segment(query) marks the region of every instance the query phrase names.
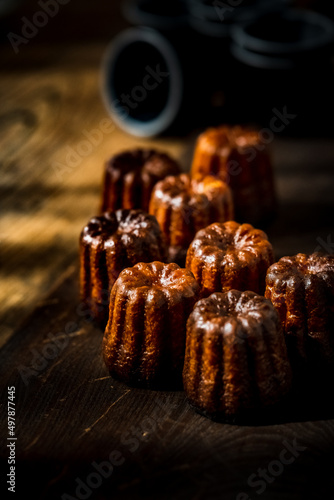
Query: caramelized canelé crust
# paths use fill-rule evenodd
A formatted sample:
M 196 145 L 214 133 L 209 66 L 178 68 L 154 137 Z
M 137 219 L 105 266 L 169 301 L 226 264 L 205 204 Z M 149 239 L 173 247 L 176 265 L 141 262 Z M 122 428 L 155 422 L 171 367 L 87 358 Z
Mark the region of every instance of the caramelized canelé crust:
M 292 365 L 297 371 L 300 366 L 307 365 L 316 371 L 319 367 L 326 368 L 333 367 L 334 359 L 334 256 L 315 253 L 308 255 L 301 253 L 294 256 L 287 256 L 282 258 L 268 269 L 266 280 L 266 289 L 265 296 L 270 299 L 278 311 L 282 324 Z
M 250 290 L 260 294 L 264 294 L 266 272 L 268 268 L 274 261 L 273 249 L 265 233 L 249 224 L 239 224 L 233 220 L 223 223 L 214 223 L 197 233 L 188 250 L 186 260 L 186 266 L 194 275 L 201 287 L 201 296 L 205 297 L 214 292 L 227 291 L 231 289 L 243 290 Z
M 209 128 L 198 137 L 195 148 L 191 171 L 192 178 L 202 178 L 208 175 L 217 176 L 230 185 L 233 193 L 236 218 L 239 222 L 247 222 L 256 223 L 271 218 L 276 208 L 276 198 L 272 165 L 266 146 L 258 130 L 237 126 L 221 126 L 216 128 Z
M 106 163 L 104 177 L 102 203 L 101 212 L 112 211 L 120 208 L 131 209 L 140 208 L 147 212 L 152 189 L 157 182 L 169 175 L 177 175 L 181 172 L 178 163 L 167 154 L 150 149 L 136 149 L 123 152 L 114 156 Z
M 233 208 L 232 195 L 228 186 L 217 178 L 208 176 L 201 181 L 192 180 L 188 174 L 182 174 L 178 176 L 170 176 L 156 185 L 153 191 L 148 211 L 156 217 L 169 245 L 169 261 L 184 266 L 186 253 L 189 246 L 197 231 L 216 221 L 225 221 L 233 218 Z
M 117 277 L 122 270 L 139 262 L 149 262 L 155 260 L 166 260 L 166 245 L 159 226 L 155 218 L 141 210 L 119 210 L 115 212 L 107 212 L 102 215 L 91 218 L 87 225 L 83 228 L 80 238 L 80 292 L 81 300 L 90 306 L 93 317 L 104 327 L 108 318 L 109 293 Z
M 258 415 L 260 418 L 262 410 L 275 406 L 289 392 L 291 383 L 291 370 L 278 314 L 270 301 L 250 291 L 243 292 L 232 290 L 224 293 L 215 293 L 208 297 L 197 302 L 187 322 L 186 348 L 183 375 L 184 388 L 189 402 L 201 412 L 215 419 L 236 422 L 244 421 Z
M 186 329 L 186 321 L 198 297 L 199 286 L 191 273 L 174 263 L 166 264 L 159 262 L 139 263 L 133 267 L 122 271 L 113 287 L 110 298 L 110 307 L 109 320 L 104 334 L 103 349 L 105 362 L 110 372 L 114 377 L 132 385 L 156 386 L 165 387 L 173 386 L 175 382 L 181 382 L 184 357 Z

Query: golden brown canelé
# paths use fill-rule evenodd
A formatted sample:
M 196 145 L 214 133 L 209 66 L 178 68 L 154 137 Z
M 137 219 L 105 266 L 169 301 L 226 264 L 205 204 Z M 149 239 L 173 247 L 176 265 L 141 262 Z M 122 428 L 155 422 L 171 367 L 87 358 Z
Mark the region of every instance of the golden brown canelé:
M 212 418 L 232 423 L 251 422 L 253 418 L 257 421 L 262 419 L 266 411 L 277 406 L 290 391 L 291 381 L 291 370 L 278 314 L 269 300 L 253 292 L 231 290 L 224 293 L 215 293 L 197 302 L 187 322 L 186 348 L 183 375 L 183 381 L 185 392 L 190 403 L 199 411 Z
M 240 224 L 234 221 L 228 221 L 224 223 L 214 223 L 203 229 L 197 233 L 188 250 L 186 260 L 186 266 L 194 275 L 201 287 L 201 296 L 205 297 L 214 292 L 223 292 L 233 289 L 244 291 L 249 290 L 264 295 L 266 273 L 268 268 L 274 261 L 274 255 L 272 246 L 265 233 L 249 224 Z
M 182 382 L 182 370 L 184 358 L 186 327 L 187 319 L 198 297 L 199 286 L 191 273 L 174 263 L 166 264 L 160 262 L 138 263 L 133 267 L 122 270 L 111 291 L 109 319 L 104 335 L 103 348 L 105 362 L 112 376 L 130 385 L 141 385 L 155 387 L 170 387 Z
M 196 181 L 187 174 L 182 174 L 178 176 L 170 176 L 156 184 L 153 190 L 148 211 L 156 217 L 169 245 L 169 261 L 184 266 L 186 254 L 188 248 L 197 231 L 216 221 L 220 222 L 232 219 L 234 214 L 232 196 L 230 189 L 227 185 L 218 179 L 210 176 L 205 177 L 202 181 Z
M 268 269 L 266 280 L 266 289 L 265 296 L 272 301 L 280 316 L 291 362 L 296 373 L 301 367 L 309 368 L 313 371 L 328 369 L 334 370 L 334 256 L 315 253 L 308 255 L 300 253 L 293 256 L 286 256 L 282 258 Z
M 91 218 L 87 225 L 83 228 L 80 238 L 80 292 L 81 300 L 90 306 L 92 315 L 103 328 L 108 318 L 109 293 L 120 272 L 125 268 L 140 262 L 147 262 L 166 259 L 166 247 L 163 235 L 155 218 L 141 210 L 121 210 L 114 212 L 107 212 L 102 215 Z
M 276 209 L 276 197 L 272 164 L 267 148 L 258 130 L 239 126 L 223 126 L 207 129 L 198 137 L 195 148 L 191 170 L 192 178 L 202 178 L 207 175 L 218 176 L 231 187 L 233 193 L 235 212 L 235 217 L 238 222 L 245 222 L 256 223 L 265 222 L 274 216 Z
M 105 168 L 103 186 L 102 204 L 101 211 L 113 211 L 121 208 L 130 209 L 140 208 L 147 211 L 152 190 L 155 184 L 169 175 L 177 175 L 181 172 L 178 163 L 167 154 L 151 149 L 140 149 L 138 148 L 115 155 L 106 163 Z

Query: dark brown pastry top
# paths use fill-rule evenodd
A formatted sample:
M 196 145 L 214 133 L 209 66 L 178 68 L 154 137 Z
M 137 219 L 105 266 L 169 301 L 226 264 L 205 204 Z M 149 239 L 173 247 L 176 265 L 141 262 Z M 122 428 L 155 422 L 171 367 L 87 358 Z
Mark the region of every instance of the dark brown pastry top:
M 157 255 L 161 255 L 162 261 L 165 256 L 161 251 L 164 246 L 163 237 L 159 226 L 154 216 L 148 214 L 141 210 L 129 210 L 121 209 L 114 212 L 107 212 L 102 215 L 91 218 L 89 222 L 82 231 L 81 240 L 84 244 L 93 245 L 99 245 L 103 242 L 105 249 L 113 250 L 117 253 L 116 249 L 118 245 L 126 255 L 128 262 L 138 263 L 138 256 L 143 254 L 148 251 Z
M 293 256 L 283 256 L 278 262 L 274 264 L 268 269 L 267 278 L 267 285 L 269 286 L 281 284 L 282 285 L 293 278 L 298 281 L 302 280 L 305 282 L 312 280 L 312 276 L 317 276 L 325 282 L 334 290 L 334 255 L 326 255 L 316 252 L 310 255 L 302 253 L 299 253 Z
M 258 324 L 267 326 L 268 330 L 276 335 L 277 329 L 280 329 L 278 313 L 269 300 L 251 291 L 246 291 L 230 290 L 225 293 L 218 292 L 212 294 L 208 297 L 197 302 L 188 320 L 190 329 L 194 326 L 200 330 L 203 329 L 209 332 L 214 331 L 219 335 L 229 336 L 230 335 L 240 336 L 241 340 L 245 335 L 250 336 L 259 335 L 259 339 L 263 334 L 263 330 L 259 330 Z
M 213 155 L 216 154 L 223 158 L 227 158 L 233 150 L 237 150 L 241 154 L 245 153 L 245 151 L 255 147 L 259 150 L 265 150 L 265 145 L 258 130 L 249 127 L 221 125 L 223 126 L 207 128 L 197 139 L 197 145 L 201 150 Z
M 180 173 L 180 168 L 178 163 L 167 154 L 153 149 L 142 149 L 138 148 L 120 153 L 114 156 L 106 162 L 103 192 L 102 207 L 101 211 L 114 210 L 121 208 L 141 208 L 147 211 L 151 192 L 155 184 L 168 175 L 176 175 Z
M 180 171 L 179 164 L 168 155 L 168 154 L 157 151 L 153 149 L 143 149 L 139 148 L 137 149 L 131 150 L 120 153 L 110 158 L 106 165 L 107 170 L 114 171 L 120 171 L 124 175 L 131 171 L 140 171 L 141 175 L 147 174 L 156 177 L 156 179 L 160 179 L 168 175 L 177 175 Z
M 239 224 L 233 220 L 222 223 L 214 223 L 203 229 L 197 233 L 188 250 L 186 260 L 186 267 L 192 271 L 196 278 L 200 279 L 203 289 L 217 291 L 216 285 L 212 290 L 213 275 L 217 275 L 220 291 L 226 291 L 233 288 L 241 290 L 249 289 L 260 293 L 264 293 L 265 279 L 267 269 L 274 261 L 273 248 L 265 233 L 249 224 Z M 205 269 L 210 269 L 209 274 Z
M 273 250 L 265 232 L 255 228 L 249 224 L 240 224 L 234 221 L 228 221 L 223 223 L 214 223 L 198 232 L 190 247 L 189 252 L 199 257 L 205 258 L 209 258 L 213 252 L 220 252 L 221 258 L 225 260 L 227 265 L 232 266 L 238 263 L 238 259 L 247 261 L 247 258 L 257 254 L 263 254 L 273 255 Z
M 164 204 L 169 204 L 179 208 L 181 204 L 187 203 L 191 205 L 197 205 L 195 204 L 214 200 L 217 196 L 225 194 L 230 194 L 230 189 L 225 183 L 214 177 L 210 176 L 206 176 L 203 180 L 199 181 L 191 178 L 189 174 L 182 174 L 175 176 L 168 176 L 157 184 L 154 189 L 154 198 Z
M 92 243 L 96 240 L 103 240 L 108 239 L 108 237 L 116 231 L 118 227 L 118 223 L 116 213 L 111 212 L 107 212 L 102 215 L 92 217 L 87 224 L 83 229 L 81 233 L 81 239 L 88 243 Z
M 191 272 L 183 268 L 181 268 L 175 263 L 166 264 L 158 261 L 148 263 L 141 262 L 132 267 L 124 269 L 120 274 L 117 281 L 117 287 L 118 293 L 126 290 L 147 287 L 163 291 L 169 298 L 173 293 L 173 303 L 177 302 L 179 298 L 197 296 L 198 292 L 199 286 Z

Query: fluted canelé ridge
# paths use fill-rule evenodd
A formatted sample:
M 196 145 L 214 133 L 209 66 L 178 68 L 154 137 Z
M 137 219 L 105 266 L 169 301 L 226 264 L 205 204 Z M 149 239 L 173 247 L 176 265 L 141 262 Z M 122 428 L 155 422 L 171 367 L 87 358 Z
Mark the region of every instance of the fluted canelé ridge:
M 201 287 L 201 293 L 204 298 L 214 292 L 227 291 L 231 289 L 235 289 L 243 291 L 250 290 L 260 294 L 264 294 L 266 273 L 268 268 L 274 261 L 274 255 L 272 246 L 265 233 L 249 224 L 239 224 L 233 220 L 223 223 L 214 223 L 197 233 L 188 250 L 186 260 L 186 266 L 194 275 Z
M 106 162 L 103 183 L 103 190 L 101 208 L 101 212 L 117 210 L 121 208 L 128 209 L 141 209 L 148 211 L 149 202 L 152 190 L 155 184 L 169 175 L 176 175 L 180 173 L 180 168 L 178 163 L 167 154 L 151 149 L 132 149 L 134 150 L 125 151 L 114 156 L 110 160 Z
M 87 225 L 83 228 L 80 238 L 80 292 L 81 300 L 90 306 L 93 317 L 104 327 L 108 318 L 109 293 L 117 277 L 122 270 L 139 262 L 149 262 L 155 260 L 166 260 L 166 245 L 160 228 L 155 218 L 141 210 L 119 210 L 115 212 L 107 212 L 102 215 L 91 218 Z
M 225 183 L 216 178 L 209 176 L 200 181 L 194 180 L 187 174 L 182 174 L 178 176 L 170 176 L 157 184 L 153 190 L 148 211 L 156 217 L 169 245 L 169 261 L 184 265 L 187 250 L 197 231 L 216 221 L 220 222 L 232 219 L 234 214 L 232 196 L 230 189 Z
M 180 268 L 176 263 L 166 264 L 159 262 L 140 263 L 121 272 L 112 289 L 110 298 L 109 319 L 104 335 L 103 348 L 105 362 L 110 372 L 114 377 L 132 385 L 161 386 L 170 386 L 181 380 L 185 346 L 186 324 L 189 315 L 198 297 L 199 286 L 190 271 Z
M 270 301 L 252 292 L 231 290 L 224 293 L 215 293 L 197 302 L 187 322 L 187 331 L 185 361 L 183 372 L 184 389 L 191 404 L 200 411 L 214 418 L 230 421 L 237 421 L 258 410 L 275 406 L 289 392 L 291 384 L 291 370 L 278 314 Z
M 236 218 L 240 222 L 258 223 L 272 217 L 276 209 L 276 197 L 272 164 L 267 149 L 265 141 L 259 130 L 238 126 L 229 126 L 223 125 L 215 128 L 211 127 L 198 136 L 195 148 L 191 170 L 191 174 L 193 178 L 201 179 L 208 175 L 217 176 L 231 187 L 233 194 Z
M 307 254 L 300 253 L 293 256 L 286 256 L 282 258 L 268 269 L 266 280 L 266 287 L 265 296 L 270 299 L 278 311 L 281 319 L 291 361 L 296 370 L 302 365 L 309 365 L 315 371 L 326 366 L 332 365 L 334 361 L 334 255 L 323 255 L 319 253 Z

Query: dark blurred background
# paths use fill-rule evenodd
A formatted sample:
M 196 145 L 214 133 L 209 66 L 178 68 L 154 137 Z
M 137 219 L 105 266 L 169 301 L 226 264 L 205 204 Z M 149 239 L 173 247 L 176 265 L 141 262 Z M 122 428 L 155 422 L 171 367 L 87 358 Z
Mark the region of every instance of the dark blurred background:
M 32 65 L 50 65 L 67 56 L 67 47 L 76 45 L 87 46 L 87 54 L 79 53 L 78 58 L 98 57 L 96 50 L 92 56 L 91 46 L 101 45 L 101 58 L 108 43 L 131 26 L 139 30 L 149 27 L 168 41 L 181 65 L 183 82 L 182 103 L 172 122 L 158 128 L 157 133 L 187 133 L 193 128 L 227 122 L 249 122 L 266 125 L 272 116 L 272 109 L 286 107 L 299 117 L 284 133 L 303 135 L 331 135 L 334 129 L 331 114 L 334 110 L 333 95 L 333 43 L 321 40 L 323 28 L 321 18 L 315 18 L 316 25 L 309 27 L 295 20 L 287 22 L 284 14 L 295 8 L 321 14 L 334 21 L 334 8 L 332 2 L 305 0 L 274 0 L 270 2 L 246 0 L 221 2 L 217 0 L 179 0 L 154 2 L 149 0 L 104 1 L 54 0 L 0 0 L 1 69 L 23 69 Z M 144 53 L 142 45 L 118 64 L 109 61 L 109 71 L 104 74 L 111 114 L 119 113 L 111 106 L 121 93 L 118 88 L 132 89 L 140 77 L 140 65 L 146 66 L 150 56 Z M 301 38 L 304 45 L 297 53 L 290 47 L 286 54 L 282 48 L 271 48 L 268 42 L 299 43 Z M 150 117 L 136 115 L 130 111 L 130 119 L 137 120 L 140 136 L 140 123 L 149 121 Z M 147 100 L 148 105 L 159 108 L 158 93 L 151 94 Z M 39 11 L 57 10 L 56 16 L 49 14 L 45 28 Z M 251 22 L 252 26 L 246 30 L 247 41 L 238 27 Z M 132 62 L 137 61 L 137 69 L 129 66 L 127 58 Z M 36 30 L 31 24 L 34 20 L 42 25 Z M 262 45 L 254 49 L 254 39 Z M 24 28 L 29 36 L 22 39 Z M 159 40 L 152 44 L 160 49 Z M 125 130 L 132 130 L 124 122 Z M 115 86 L 115 71 L 118 79 Z
M 63 5 L 59 5 L 59 11 L 54 19 L 50 19 L 47 29 L 40 31 L 38 37 L 32 38 L 29 45 L 53 44 L 75 42 L 87 43 L 94 42 L 109 42 L 114 35 L 131 24 L 124 19 L 121 9 L 122 0 L 112 0 L 108 1 L 102 0 L 69 0 L 65 5 L 65 0 Z M 22 28 L 22 17 L 25 16 L 31 20 L 36 11 L 41 10 L 38 0 L 0 0 L 0 16 L 2 56 L 9 43 L 7 36 L 8 32 L 20 33 Z M 310 9 L 324 14 L 334 20 L 334 3 L 328 0 L 297 0 L 290 2 L 290 5 Z M 11 58 L 2 61 L 8 64 Z M 12 55 L 9 50 L 8 56 Z M 225 4 L 230 4 L 227 0 Z
M 41 31 L 38 37 L 31 41 L 34 44 L 72 42 L 76 41 L 81 42 L 103 41 L 108 42 L 110 38 L 126 25 L 121 14 L 120 9 L 121 0 L 104 1 L 105 0 L 70 0 L 62 5 L 58 1 L 59 11 L 46 30 Z M 19 34 L 22 26 L 22 17 L 25 16 L 31 20 L 36 11 L 41 10 L 41 3 L 47 5 L 47 0 L 45 2 L 36 0 L 0 0 L 0 13 L 2 13 L 1 27 L 2 31 L 2 43 L 9 43 L 6 36 L 9 30 Z M 6 3 L 11 7 L 5 8 Z
M 115 0 L 109 1 L 97 0 L 93 2 L 89 0 L 71 0 L 59 6 L 59 10 L 54 17 L 50 16 L 48 24 L 43 28 L 39 29 L 38 35 L 32 37 L 27 45 L 20 45 L 20 48 L 26 46 L 27 51 L 20 50 L 16 58 L 8 37 L 8 33 L 22 34 L 22 28 L 24 24 L 23 17 L 31 21 L 36 12 L 42 10 L 38 0 L 0 0 L 1 65 L 1 69 L 10 66 L 22 67 L 30 57 L 30 53 L 33 49 L 47 47 L 47 53 L 44 59 L 41 55 L 40 63 L 49 63 L 62 56 L 64 45 L 75 43 L 85 44 L 98 43 L 108 43 L 114 35 L 128 25 L 121 13 L 121 0 Z

